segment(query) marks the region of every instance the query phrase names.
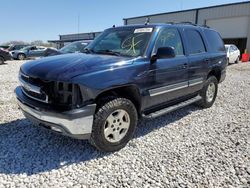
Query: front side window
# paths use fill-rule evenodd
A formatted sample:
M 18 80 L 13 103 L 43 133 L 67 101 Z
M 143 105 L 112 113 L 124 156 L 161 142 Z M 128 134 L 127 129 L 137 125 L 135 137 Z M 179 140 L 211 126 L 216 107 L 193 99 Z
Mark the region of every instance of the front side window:
M 133 57 L 143 56 L 144 53 L 148 45 L 151 35 L 153 31 L 153 28 L 124 28 L 122 29 L 111 29 L 107 30 L 96 38 L 87 48 L 87 49 L 93 53 L 105 54 L 112 55 L 117 55 Z
M 189 54 L 197 54 L 206 52 L 205 46 L 202 38 L 200 34 L 197 30 L 191 29 L 189 29 L 184 32 L 186 32 L 187 40 L 189 47 Z
M 158 36 L 155 44 L 154 53 L 156 53 L 158 49 L 158 48 L 165 47 L 172 47 L 174 49 L 176 56 L 185 54 L 183 52 L 183 47 L 180 35 L 176 28 L 165 28 L 161 30 Z

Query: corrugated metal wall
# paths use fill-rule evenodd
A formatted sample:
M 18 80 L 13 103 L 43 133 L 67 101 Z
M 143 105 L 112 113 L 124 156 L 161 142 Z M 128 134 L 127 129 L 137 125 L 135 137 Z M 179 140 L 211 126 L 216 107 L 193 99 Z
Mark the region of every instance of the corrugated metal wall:
M 93 39 L 101 33 L 102 32 L 94 32 L 92 33 L 86 33 L 72 34 L 64 35 L 60 35 L 60 40 L 66 40 L 64 41 L 71 40 L 91 40 Z
M 140 17 L 128 18 L 123 20 L 125 25 L 137 24 L 141 24 L 145 23 L 146 19 L 150 17 L 150 23 L 184 22 L 189 22 L 196 23 L 200 25 L 208 24 L 209 25 L 220 32 L 224 38 L 247 38 L 247 43 L 246 47 L 250 54 L 250 1 L 246 2 L 238 3 L 213 7 L 203 8 L 191 10 L 176 12 L 162 14 L 150 15 Z
M 187 21 L 195 23 L 196 13 L 196 11 L 187 11 L 183 12 L 167 14 L 155 15 L 149 16 L 150 20 L 150 23 L 159 23 L 176 22 L 187 22 Z M 149 17 L 143 17 L 139 18 L 135 18 L 127 19 L 127 25 L 136 24 L 144 24 L 146 20 Z
M 232 17 L 246 16 L 250 16 L 250 3 L 243 3 L 245 4 L 240 4 L 225 6 L 218 7 L 214 8 L 200 9 L 199 12 L 198 20 L 198 24 L 202 25 L 206 23 L 204 22 L 207 20 L 223 18 Z

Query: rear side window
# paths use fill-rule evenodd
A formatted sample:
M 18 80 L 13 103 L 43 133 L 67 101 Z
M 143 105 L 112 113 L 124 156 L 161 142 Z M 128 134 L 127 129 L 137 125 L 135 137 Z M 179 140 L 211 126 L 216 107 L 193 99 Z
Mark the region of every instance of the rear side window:
M 219 34 L 217 32 L 210 30 L 205 30 L 204 32 L 206 36 L 208 42 L 211 50 L 213 52 L 224 52 L 225 50 L 224 43 L 221 38 Z
M 195 30 L 191 29 L 187 29 L 189 30 L 186 30 L 186 34 L 189 47 L 189 53 L 192 54 L 197 54 L 206 52 L 205 46 L 202 38 L 199 32 Z

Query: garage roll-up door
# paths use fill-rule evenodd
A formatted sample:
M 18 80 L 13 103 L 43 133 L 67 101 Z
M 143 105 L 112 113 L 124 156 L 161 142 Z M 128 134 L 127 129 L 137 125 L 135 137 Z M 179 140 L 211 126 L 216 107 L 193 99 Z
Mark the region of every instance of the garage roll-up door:
M 246 38 L 247 36 L 248 29 L 249 17 L 231 17 L 233 18 L 228 18 L 212 20 L 207 20 L 205 24 L 212 28 L 213 28 L 219 32 L 221 33 L 222 38 Z

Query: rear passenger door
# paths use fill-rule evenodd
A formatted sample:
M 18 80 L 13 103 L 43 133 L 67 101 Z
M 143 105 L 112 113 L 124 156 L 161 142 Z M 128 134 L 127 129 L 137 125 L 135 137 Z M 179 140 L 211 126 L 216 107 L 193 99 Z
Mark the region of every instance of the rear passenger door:
M 184 54 L 183 43 L 179 31 L 175 28 L 162 28 L 159 33 L 155 43 L 155 46 L 153 50 L 153 54 L 157 52 L 158 48 L 163 47 L 170 47 L 174 48 L 175 53 L 177 57 L 171 58 L 161 59 L 157 59 L 157 61 L 151 65 L 150 75 L 152 76 L 153 80 L 152 89 L 151 87 L 149 91 L 150 97 L 150 106 L 158 105 L 163 103 L 186 95 L 186 91 L 188 90 L 188 69 L 187 65 L 188 61 L 186 56 Z
M 189 71 L 188 69 L 189 85 L 189 89 L 188 93 L 193 93 L 200 90 L 203 86 L 203 82 L 206 80 L 208 69 L 208 65 L 210 61 L 210 58 L 208 52 L 207 54 L 207 49 L 200 30 L 195 28 L 188 28 L 184 30 L 188 56 L 188 63 Z

